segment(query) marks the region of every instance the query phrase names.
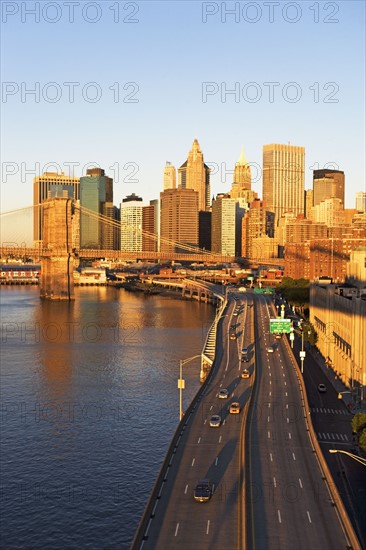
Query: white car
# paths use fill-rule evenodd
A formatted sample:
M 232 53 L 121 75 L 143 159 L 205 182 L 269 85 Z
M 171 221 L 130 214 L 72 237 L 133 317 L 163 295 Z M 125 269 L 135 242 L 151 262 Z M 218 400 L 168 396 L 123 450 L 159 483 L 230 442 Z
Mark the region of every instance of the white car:
M 219 392 L 218 397 L 222 399 L 224 399 L 228 398 L 229 393 L 227 389 L 221 389 Z
M 269 353 L 273 353 L 274 351 L 273 347 L 271 346 L 267 348 L 267 352 Z
M 211 418 L 209 423 L 210 427 L 220 427 L 221 423 L 221 417 L 218 415 L 213 415 Z

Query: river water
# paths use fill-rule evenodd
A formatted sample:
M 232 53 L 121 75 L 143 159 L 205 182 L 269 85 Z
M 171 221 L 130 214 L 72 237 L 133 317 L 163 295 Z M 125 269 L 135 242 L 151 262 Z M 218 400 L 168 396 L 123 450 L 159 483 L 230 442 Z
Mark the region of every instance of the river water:
M 71 304 L 40 302 L 38 287 L 1 287 L 1 549 L 125 549 L 129 547 L 179 418 L 179 396 L 177 387 L 179 360 L 201 353 L 206 334 L 214 316 L 214 308 L 210 305 L 158 296 L 149 297 L 107 287 L 76 289 L 76 300 Z M 197 359 L 184 366 L 184 406 L 188 404 L 199 387 L 199 364 Z

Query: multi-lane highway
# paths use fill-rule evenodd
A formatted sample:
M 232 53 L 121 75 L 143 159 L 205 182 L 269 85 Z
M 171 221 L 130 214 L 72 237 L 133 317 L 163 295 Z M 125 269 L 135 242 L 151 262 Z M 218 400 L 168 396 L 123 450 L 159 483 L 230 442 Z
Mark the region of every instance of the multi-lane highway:
M 227 550 L 244 548 L 262 550 L 283 548 L 291 550 L 295 548 L 327 550 L 346 549 L 349 545 L 320 468 L 308 434 L 296 371 L 288 344 L 284 338 L 275 342 L 269 332 L 269 318 L 273 316 L 272 306 L 266 297 L 248 294 L 231 293 L 217 336 L 221 348 L 216 358 L 209 383 L 193 410 L 183 421 L 182 429 L 161 482 L 156 489 L 156 499 L 143 528 L 143 536 L 135 540 L 134 548 L 155 549 L 217 549 Z M 194 500 L 194 489 L 200 479 L 210 479 L 214 492 L 208 502 L 199 503 Z M 230 414 L 229 407 L 232 402 L 239 402 L 241 410 L 239 414 Z M 220 427 L 210 427 L 210 418 L 218 414 L 221 418 Z M 250 377 L 244 379 L 240 376 L 245 367 L 250 371 Z M 228 398 L 219 398 L 219 392 L 223 389 L 228 389 Z M 248 361 L 243 361 L 242 348 L 250 348 L 246 354 Z
M 269 319 L 274 314 L 264 297 L 257 297 L 256 342 L 256 359 L 257 381 L 249 414 L 247 430 L 247 485 L 246 489 L 247 547 L 253 549 L 304 548 L 337 550 L 347 548 L 348 543 L 324 479 L 310 440 L 302 406 L 297 372 L 285 338 L 275 341 L 269 330 Z M 268 352 L 269 347 L 274 345 L 274 352 Z

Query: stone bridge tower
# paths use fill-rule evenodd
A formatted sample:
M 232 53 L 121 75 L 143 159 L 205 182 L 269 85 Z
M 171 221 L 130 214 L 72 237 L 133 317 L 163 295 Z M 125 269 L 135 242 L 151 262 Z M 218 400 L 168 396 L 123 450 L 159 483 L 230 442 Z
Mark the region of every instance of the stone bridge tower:
M 69 198 L 53 198 L 45 200 L 42 204 L 43 218 L 42 235 L 43 233 L 43 250 L 41 258 L 42 264 L 41 274 L 40 297 L 44 299 L 60 301 L 69 301 L 74 300 L 74 283 L 73 279 L 74 257 L 72 245 L 72 234 L 73 200 Z

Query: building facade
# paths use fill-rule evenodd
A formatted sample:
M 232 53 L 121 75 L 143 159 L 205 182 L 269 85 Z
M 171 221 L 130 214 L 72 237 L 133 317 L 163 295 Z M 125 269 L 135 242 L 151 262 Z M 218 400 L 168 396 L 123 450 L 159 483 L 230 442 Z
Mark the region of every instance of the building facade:
M 218 194 L 212 202 L 212 220 L 211 247 L 213 252 L 224 255 L 235 256 L 235 243 L 236 215 L 236 200 L 231 198 L 229 194 Z
M 142 234 L 143 199 L 133 193 L 124 199 L 123 198 L 120 208 L 120 214 L 121 234 L 120 238 L 122 251 L 142 252 L 142 248 L 143 232 Z
M 317 206 L 321 202 L 327 199 L 336 198 L 340 199 L 344 208 L 345 190 L 345 176 L 343 171 L 322 169 L 320 170 L 314 170 L 313 175 L 313 206 Z
M 211 197 L 210 196 L 210 169 L 204 162 L 204 157 L 197 139 L 195 139 L 189 152 L 187 160 L 178 170 L 178 187 L 182 189 L 192 189 L 198 193 L 198 210 L 209 210 Z
M 174 166 L 169 162 L 167 160 L 165 168 L 164 166 L 163 179 L 163 190 L 170 189 L 175 189 L 176 187 L 176 170 Z
M 192 189 L 179 188 L 177 189 L 167 189 L 160 194 L 160 250 L 163 252 L 187 252 L 194 247 L 198 247 L 198 205 L 199 197 L 198 192 Z
M 326 360 L 328 365 L 334 372 L 348 387 L 353 388 L 366 385 L 366 293 L 365 289 L 359 288 L 342 287 L 332 284 L 328 285 L 312 284 L 310 290 L 310 321 L 318 333 L 317 347 Z M 364 252 L 364 262 L 366 257 Z
M 113 179 L 105 175 L 104 169 L 99 168 L 92 168 L 87 170 L 87 175 L 80 178 L 80 247 L 84 249 L 113 249 L 114 243 L 114 224 L 115 226 L 113 207 Z
M 290 145 L 276 144 L 263 145 L 263 191 L 262 195 L 269 211 L 274 212 L 276 226 L 280 217 L 287 212 L 291 212 L 296 215 L 304 213 L 304 180 L 305 158 L 305 151 L 304 147 Z

